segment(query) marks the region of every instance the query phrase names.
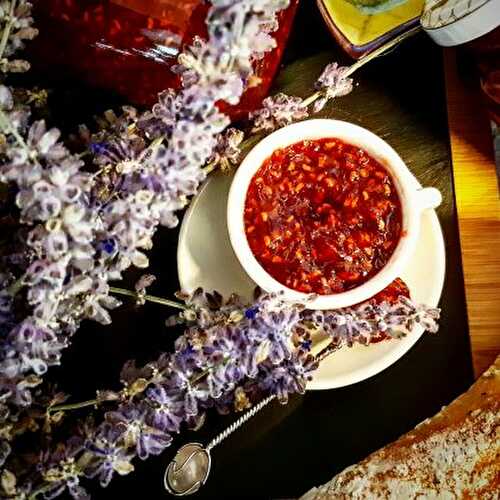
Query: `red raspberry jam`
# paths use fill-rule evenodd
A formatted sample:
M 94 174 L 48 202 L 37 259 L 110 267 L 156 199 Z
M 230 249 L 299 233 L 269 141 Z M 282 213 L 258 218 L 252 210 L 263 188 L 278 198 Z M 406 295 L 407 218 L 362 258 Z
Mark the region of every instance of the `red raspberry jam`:
M 386 169 L 364 150 L 334 138 L 306 140 L 275 151 L 263 164 L 252 179 L 247 194 L 244 213 L 245 231 L 250 247 L 256 258 L 268 273 L 285 286 L 304 293 L 331 294 L 343 292 L 359 286 L 377 273 L 387 263 L 399 241 L 402 224 L 401 204 L 392 179 Z
M 387 302 L 391 304 L 396 303 L 398 299 L 402 296 L 410 298 L 410 294 L 409 289 L 405 282 L 399 278 L 397 278 L 388 286 L 380 292 L 374 296 L 371 300 L 374 303 L 379 304 L 383 302 Z M 384 332 L 379 332 L 376 336 L 372 337 L 371 343 L 376 343 L 386 339 L 388 335 Z
M 410 298 L 410 294 L 409 289 L 405 282 L 402 279 L 398 278 L 392 282 L 384 289 L 377 294 L 370 300 L 377 304 L 379 304 L 383 302 L 387 302 L 394 305 L 401 296 Z

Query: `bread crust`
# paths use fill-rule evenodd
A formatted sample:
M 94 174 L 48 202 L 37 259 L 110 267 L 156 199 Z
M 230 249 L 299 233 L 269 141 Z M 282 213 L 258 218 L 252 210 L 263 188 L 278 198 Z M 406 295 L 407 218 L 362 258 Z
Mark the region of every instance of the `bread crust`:
M 500 498 L 500 355 L 494 364 L 463 394 L 433 417 L 422 422 L 414 429 L 393 443 L 372 454 L 358 464 L 345 469 L 325 485 L 310 490 L 300 500 L 357 499 L 479 499 L 484 500 Z

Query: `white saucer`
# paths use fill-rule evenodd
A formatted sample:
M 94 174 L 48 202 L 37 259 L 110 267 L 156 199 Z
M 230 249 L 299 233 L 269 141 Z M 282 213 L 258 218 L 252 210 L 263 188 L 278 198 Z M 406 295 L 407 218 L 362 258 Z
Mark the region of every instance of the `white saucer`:
M 192 291 L 200 286 L 207 290 L 216 290 L 225 296 L 234 292 L 250 299 L 255 285 L 246 274 L 236 258 L 230 243 L 226 223 L 226 211 L 227 197 L 233 176 L 216 173 L 211 175 L 191 204 L 183 219 L 179 237 L 177 260 L 179 280 L 183 290 Z M 307 389 L 327 389 L 341 387 L 362 381 L 380 372 L 392 364 L 405 354 L 421 336 L 424 330 L 417 326 L 412 333 L 401 340 L 386 341 L 368 346 L 357 346 L 340 350 L 324 360 Z M 435 210 L 427 210 L 423 215 L 419 239 L 415 253 L 408 267 L 401 277 L 410 288 L 412 299 L 434 307 L 438 304 L 444 283 L 445 269 L 445 250 L 443 236 Z

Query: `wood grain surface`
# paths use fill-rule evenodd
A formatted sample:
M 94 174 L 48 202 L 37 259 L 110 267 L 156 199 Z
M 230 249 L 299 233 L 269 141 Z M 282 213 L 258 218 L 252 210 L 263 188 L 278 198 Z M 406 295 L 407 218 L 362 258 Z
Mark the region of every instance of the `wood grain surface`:
M 460 74 L 456 51 L 448 48 L 445 52 L 445 68 L 448 111 L 456 201 L 458 216 L 470 333 L 475 375 L 479 376 L 494 360 L 500 351 L 500 203 L 497 178 L 495 170 L 492 141 L 488 121 L 481 98 L 478 84 L 466 75 Z

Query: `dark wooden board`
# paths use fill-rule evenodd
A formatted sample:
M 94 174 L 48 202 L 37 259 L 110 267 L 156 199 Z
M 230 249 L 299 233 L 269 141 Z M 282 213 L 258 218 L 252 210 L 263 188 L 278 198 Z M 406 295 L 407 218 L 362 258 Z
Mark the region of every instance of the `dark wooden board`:
M 396 149 L 422 183 L 439 187 L 445 200 L 438 211 L 446 242 L 447 274 L 441 304 L 442 310 L 441 331 L 436 335 L 426 334 L 402 359 L 379 375 L 351 387 L 310 393 L 292 398 L 287 407 L 274 403 L 214 451 L 212 475 L 196 498 L 294 498 L 314 485 L 327 481 L 337 472 L 406 432 L 423 419 L 433 414 L 467 388 L 473 380 L 450 160 L 441 52 L 422 33 L 391 53 L 372 62 L 354 75 L 358 85 L 351 95 L 339 99 L 325 111 L 324 115 L 354 122 L 370 129 L 384 138 Z M 147 305 L 141 309 L 125 306 L 113 314 L 114 322 L 109 328 L 86 323 L 75 337 L 73 345 L 64 355 L 63 367 L 52 370 L 51 377 L 61 383 L 63 389 L 73 394 L 74 400 L 92 398 L 97 388 L 118 387 L 118 373 L 124 361 L 133 357 L 144 363 L 170 347 L 177 332 L 164 327 L 164 319 L 170 312 L 157 305 Z M 324 65 L 331 60 L 346 61 L 325 28 L 313 2 L 302 1 L 285 59 L 286 68 L 276 82 L 276 87 L 305 97 Z M 223 418 L 211 412 L 204 427 L 199 433 L 183 432 L 162 456 L 136 463 L 136 472 L 124 478 L 116 477 L 105 491 L 92 487 L 93 498 L 158 499 L 163 497 L 163 471 L 179 446 L 193 440 L 206 443 L 235 419 L 234 414 Z M 162 229 L 157 233 L 151 259 L 153 270 L 159 278 L 151 292 L 170 297 L 177 288 L 176 261 L 177 231 Z

